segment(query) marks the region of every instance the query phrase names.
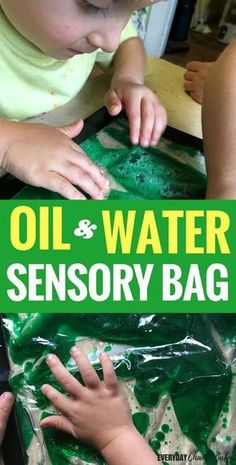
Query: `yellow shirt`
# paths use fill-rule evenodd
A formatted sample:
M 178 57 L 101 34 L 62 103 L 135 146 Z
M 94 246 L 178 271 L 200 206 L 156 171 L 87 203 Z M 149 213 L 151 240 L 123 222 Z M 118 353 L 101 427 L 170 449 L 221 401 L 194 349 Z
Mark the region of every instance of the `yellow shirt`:
M 20 34 L 9 22 L 0 8 L 0 118 L 23 120 L 51 110 L 65 104 L 75 96 L 82 88 L 91 72 L 96 61 L 108 67 L 111 62 L 113 54 L 104 52 L 99 50 L 91 54 L 86 54 L 75 56 L 67 60 L 58 60 L 48 57 L 29 41 Z M 121 42 L 138 35 L 131 21 L 130 21 L 122 32 L 121 38 Z

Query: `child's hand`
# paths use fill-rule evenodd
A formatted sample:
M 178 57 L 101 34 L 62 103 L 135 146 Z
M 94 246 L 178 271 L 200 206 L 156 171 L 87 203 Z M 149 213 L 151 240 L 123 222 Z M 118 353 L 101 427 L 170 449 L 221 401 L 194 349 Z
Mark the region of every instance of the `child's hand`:
M 8 122 L 2 122 L 4 138 L 8 141 L 5 145 L 3 153 L 0 152 L 0 161 L 1 167 L 24 182 L 32 185 L 45 188 L 58 193 L 64 197 L 70 199 L 85 199 L 85 196 L 77 190 L 74 186 L 78 186 L 85 192 L 95 199 L 103 199 L 108 190 L 109 186 L 109 182 L 103 169 L 93 163 L 78 145 L 74 143 L 71 139 L 81 132 L 83 125 L 83 121 L 79 120 L 71 125 L 59 128 L 55 128 L 40 124 L 31 124 Z
M 127 80 L 120 80 L 112 85 L 112 88 L 107 93 L 105 97 L 105 104 L 110 114 L 114 116 L 120 113 L 122 109 L 125 109 L 129 121 L 130 131 L 130 139 L 133 144 L 139 144 L 144 147 L 152 146 L 156 146 L 167 125 L 167 116 L 166 111 L 159 101 L 156 95 L 148 88 L 143 85 Z
M 47 362 L 50 369 L 60 384 L 67 392 L 69 396 L 64 395 L 49 385 L 42 386 L 42 392 L 62 414 L 61 416 L 51 416 L 41 421 L 41 427 L 55 427 L 72 435 L 83 442 L 88 443 L 97 449 L 102 453 L 114 440 L 130 434 L 132 435 L 137 433 L 133 425 L 128 405 L 122 393 L 121 387 L 117 380 L 115 372 L 111 362 L 108 356 L 104 354 L 100 354 L 100 360 L 103 370 L 103 382 L 100 381 L 96 372 L 81 350 L 75 347 L 71 349 L 71 354 L 77 364 L 84 382 L 85 387 L 69 373 L 55 355 L 48 356 Z
M 4 392 L 0 397 L 0 448 L 3 441 L 5 432 L 7 425 L 8 419 L 10 415 L 13 406 L 14 400 L 14 399 L 13 395 L 9 392 Z

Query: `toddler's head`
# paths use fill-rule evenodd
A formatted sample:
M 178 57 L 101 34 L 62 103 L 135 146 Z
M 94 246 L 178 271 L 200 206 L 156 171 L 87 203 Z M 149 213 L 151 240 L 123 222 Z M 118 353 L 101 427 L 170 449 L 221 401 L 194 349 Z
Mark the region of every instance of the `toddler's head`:
M 151 4 L 151 0 L 0 0 L 0 4 L 9 21 L 20 33 L 34 44 L 47 55 L 59 59 L 67 59 L 78 53 L 89 53 L 99 48 L 109 52 L 116 50 L 119 44 L 121 31 L 125 26 L 128 21 L 130 16 L 133 11 Z

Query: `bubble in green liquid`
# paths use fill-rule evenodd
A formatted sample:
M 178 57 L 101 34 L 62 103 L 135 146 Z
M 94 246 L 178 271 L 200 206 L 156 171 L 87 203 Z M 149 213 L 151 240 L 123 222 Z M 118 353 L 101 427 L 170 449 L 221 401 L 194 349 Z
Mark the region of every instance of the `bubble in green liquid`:
M 103 350 L 105 351 L 103 352 L 110 352 L 112 350 L 112 346 L 111 345 L 107 345 Z
M 164 433 L 168 433 L 170 429 L 168 424 L 163 424 L 162 426 L 162 430 Z
M 160 441 L 156 440 L 158 439 L 154 439 L 149 442 L 151 443 L 149 443 L 154 452 L 157 453 L 159 450 L 161 445 Z
M 165 434 L 163 432 L 159 432 L 157 434 L 156 432 L 156 437 L 160 442 L 161 440 L 161 442 L 165 440 Z

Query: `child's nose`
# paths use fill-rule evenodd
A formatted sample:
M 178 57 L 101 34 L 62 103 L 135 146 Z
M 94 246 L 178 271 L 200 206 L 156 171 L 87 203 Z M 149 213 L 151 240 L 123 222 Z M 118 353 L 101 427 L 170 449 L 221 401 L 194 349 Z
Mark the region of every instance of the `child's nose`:
M 104 30 L 104 31 L 100 33 L 96 33 L 92 34 L 88 37 L 88 41 L 89 41 L 91 45 L 95 46 L 96 48 L 100 48 L 104 51 L 110 53 L 115 51 L 118 47 L 120 43 L 121 29 L 120 30 L 114 31 L 108 31 Z

